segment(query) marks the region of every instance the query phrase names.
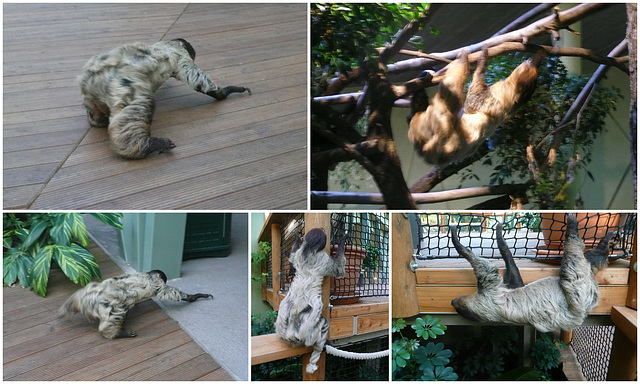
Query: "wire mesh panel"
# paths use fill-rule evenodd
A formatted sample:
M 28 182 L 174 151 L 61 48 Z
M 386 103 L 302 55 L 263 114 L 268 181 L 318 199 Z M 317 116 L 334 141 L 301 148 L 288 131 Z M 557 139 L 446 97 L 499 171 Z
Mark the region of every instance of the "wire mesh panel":
M 591 381 L 602 381 L 606 380 L 615 329 L 615 326 L 582 326 L 573 330 L 571 344 L 576 354 L 577 359 L 581 366 L 584 376 Z
M 459 256 L 451 241 L 450 228 L 456 225 L 462 245 L 471 248 L 477 255 L 489 258 L 501 258 L 494 235 L 497 222 L 503 222 L 503 236 L 515 258 L 556 259 L 562 257 L 562 245 L 566 228 L 564 213 L 517 213 L 507 212 L 490 214 L 460 213 L 415 214 L 418 231 L 417 235 L 418 241 L 416 255 L 417 259 L 455 258 Z M 631 245 L 636 225 L 636 213 L 577 213 L 578 229 L 587 249 L 593 248 L 609 231 L 617 231 L 618 235 L 611 250 L 610 258 L 628 258 L 631 254 Z
M 337 357 L 327 354 L 325 377 L 327 381 L 388 381 L 389 377 L 389 356 L 376 359 L 362 360 L 356 360 Z M 343 345 L 336 347 L 341 350 L 358 353 L 372 353 L 381 351 L 389 348 L 389 337 L 387 335 L 379 337 Z
M 302 375 L 303 365 L 301 356 L 297 356 L 251 366 L 251 381 L 302 381 Z
M 336 249 L 339 240 L 346 231 L 349 235 L 345 249 L 346 264 L 345 269 L 345 277 L 341 279 L 332 279 L 332 303 L 337 304 L 357 301 L 359 297 L 388 296 L 389 292 L 389 218 L 387 213 L 333 213 L 331 217 L 332 249 Z

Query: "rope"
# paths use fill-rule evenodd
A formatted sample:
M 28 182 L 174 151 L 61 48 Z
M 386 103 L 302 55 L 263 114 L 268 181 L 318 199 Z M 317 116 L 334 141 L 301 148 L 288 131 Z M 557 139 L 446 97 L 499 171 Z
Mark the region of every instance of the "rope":
M 389 354 L 389 350 L 385 350 L 377 352 L 367 353 L 359 353 L 340 350 L 332 346 L 327 344 L 325 346 L 327 354 L 328 353 L 335 356 L 349 359 L 362 360 L 366 360 L 375 359 L 388 356 Z

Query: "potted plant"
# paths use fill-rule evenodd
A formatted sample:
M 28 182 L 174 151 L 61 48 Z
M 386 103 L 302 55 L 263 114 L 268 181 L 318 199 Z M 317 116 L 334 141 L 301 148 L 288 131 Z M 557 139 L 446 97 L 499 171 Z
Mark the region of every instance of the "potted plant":
M 345 245 L 345 256 L 346 260 L 345 267 L 345 276 L 341 279 L 331 278 L 331 303 L 338 305 L 356 303 L 359 299 L 359 293 L 355 291 L 362 268 L 362 264 L 368 251 L 365 248 L 352 245 Z M 331 246 L 331 255 L 334 256 L 337 250 L 337 244 Z
M 585 249 L 589 249 L 595 247 L 600 239 L 604 237 L 608 232 L 619 228 L 621 214 L 617 213 L 586 213 L 582 212 L 575 215 L 578 221 L 578 231 L 585 244 Z M 540 225 L 544 238 L 545 244 L 538 247 L 537 253 L 549 255 L 562 255 L 563 244 L 565 235 L 565 213 L 552 213 L 544 212 L 540 214 L 541 218 Z
M 84 286 L 94 278 L 101 278 L 99 267 L 93 255 L 85 248 L 88 244 L 88 234 L 82 215 L 77 213 L 4 213 L 3 218 L 3 284 L 10 286 L 19 281 L 22 287 L 31 287 L 38 295 L 45 296 L 47 289 L 50 269 L 52 264 L 57 265 L 68 278 L 75 283 Z M 122 215 L 118 213 L 91 213 L 96 219 L 118 229 L 123 229 L 120 220 Z

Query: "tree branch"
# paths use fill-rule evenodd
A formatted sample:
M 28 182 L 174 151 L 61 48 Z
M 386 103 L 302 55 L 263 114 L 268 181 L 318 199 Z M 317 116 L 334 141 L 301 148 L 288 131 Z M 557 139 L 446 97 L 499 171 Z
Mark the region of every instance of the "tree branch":
M 424 193 L 412 193 L 411 196 L 417 204 L 428 204 L 468 198 L 492 195 L 511 195 L 520 193 L 527 188 L 527 184 L 511 184 L 507 185 L 485 186 L 443 191 Z M 331 203 L 352 204 L 384 204 L 384 198 L 382 193 L 363 193 L 341 192 L 319 191 L 311 191 L 312 198 L 327 204 Z
M 592 90 L 602 79 L 610 67 L 607 65 L 600 65 L 591 77 L 563 118 L 558 124 L 558 128 L 554 134 L 554 138 L 545 162 L 540 165 L 540 171 L 543 171 L 555 162 L 557 152 L 566 134 L 566 128 L 569 124 L 568 123 L 573 120 L 585 104 L 589 101 L 592 94 Z M 626 49 L 626 39 L 623 39 L 609 54 L 609 56 L 614 56 L 619 54 Z
M 484 46 L 493 47 L 506 42 L 522 42 L 526 41 L 532 37 L 540 34 L 567 28 L 571 24 L 591 14 L 601 10 L 609 6 L 611 4 L 597 4 L 588 3 L 577 5 L 570 9 L 546 17 L 523 28 L 497 36 L 485 40 L 468 46 L 445 52 L 435 53 L 431 52 L 432 55 L 451 60 L 455 59 L 460 51 L 464 49 L 468 49 L 472 52 L 480 51 Z M 387 71 L 390 75 L 410 70 L 419 71 L 432 67 L 436 63 L 433 59 L 419 58 L 401 61 L 388 66 Z

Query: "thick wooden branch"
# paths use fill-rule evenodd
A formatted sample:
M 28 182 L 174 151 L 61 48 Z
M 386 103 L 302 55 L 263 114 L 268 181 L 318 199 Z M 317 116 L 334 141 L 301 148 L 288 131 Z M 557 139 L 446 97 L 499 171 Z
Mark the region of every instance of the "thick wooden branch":
M 519 52 L 527 52 L 534 53 L 540 49 L 544 50 L 549 56 L 563 56 L 580 57 L 601 65 L 612 66 L 619 69 L 629 75 L 629 68 L 623 63 L 628 63 L 630 56 L 621 56 L 615 55 L 603 56 L 599 55 L 588 49 L 576 47 L 557 47 L 542 45 L 525 44 L 518 42 L 506 42 L 488 49 L 488 56 L 493 57 L 508 53 Z M 398 98 L 402 98 L 414 91 L 419 87 L 429 87 L 438 85 L 446 72 L 444 69 L 434 74 L 429 84 L 420 83 L 420 85 L 416 86 L 418 81 L 414 79 L 402 85 L 393 86 L 394 92 Z M 317 97 L 312 100 L 316 103 L 332 105 L 357 102 L 362 95 L 362 92 L 354 92 L 352 93 L 330 96 Z M 469 55 L 469 61 L 472 63 L 477 61 L 481 56 L 482 52 L 475 52 Z M 408 107 L 407 103 L 399 103 L 393 106 Z M 619 54 L 625 51 L 615 51 Z
M 378 140 L 373 139 L 350 145 L 347 144 L 343 147 L 325 151 L 313 153 L 311 157 L 312 164 L 317 165 L 323 164 L 328 166 L 337 163 L 356 159 L 356 153 L 366 156 L 380 155 L 381 151 Z
M 414 193 L 410 195 L 417 204 L 426 204 L 444 202 L 453 200 L 492 195 L 508 195 L 521 193 L 526 186 L 523 184 L 512 184 L 508 185 L 488 186 L 475 187 L 446 191 L 423 193 Z M 355 204 L 384 204 L 384 199 L 382 193 L 359 193 L 341 192 L 319 191 L 311 191 L 312 198 L 320 200 L 326 203 Z
M 392 43 L 382 51 L 378 60 L 380 64 L 385 64 L 402 49 L 411 38 L 416 35 L 423 25 L 427 24 L 437 12 L 441 9 L 444 4 L 440 3 L 436 3 L 429 6 L 428 13 L 417 20 L 410 21 L 400 32 Z

